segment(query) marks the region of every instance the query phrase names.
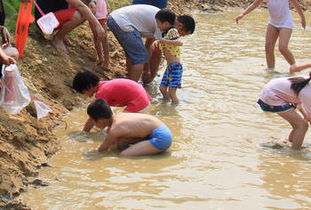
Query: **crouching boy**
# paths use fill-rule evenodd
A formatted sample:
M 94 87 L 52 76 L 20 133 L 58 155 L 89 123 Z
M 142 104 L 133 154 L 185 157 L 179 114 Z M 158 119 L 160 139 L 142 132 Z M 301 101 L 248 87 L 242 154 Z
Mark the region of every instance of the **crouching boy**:
M 120 154 L 122 156 L 128 156 L 151 155 L 160 153 L 166 151 L 171 146 L 172 140 L 172 136 L 168 127 L 161 121 L 155 117 L 150 115 L 133 113 L 123 113 L 113 114 L 107 102 L 102 99 L 97 99 L 89 105 L 86 111 L 96 127 L 103 129 L 107 127 L 107 135 L 104 141 L 97 150 L 100 152 L 105 151 L 114 144 L 116 144 L 118 149 L 122 150 Z

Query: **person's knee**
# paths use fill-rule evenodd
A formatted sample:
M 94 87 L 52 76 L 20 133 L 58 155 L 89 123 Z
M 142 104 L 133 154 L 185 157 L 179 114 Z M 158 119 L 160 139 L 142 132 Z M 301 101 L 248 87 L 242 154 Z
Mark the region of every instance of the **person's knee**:
M 283 54 L 287 53 L 289 50 L 287 45 L 284 45 L 280 44 L 278 48 L 279 48 L 280 53 Z
M 304 120 L 300 120 L 296 122 L 295 123 L 293 126 L 294 129 L 301 129 L 303 131 L 307 131 L 308 129 L 308 122 Z
M 166 92 L 167 91 L 167 87 L 162 85 L 161 84 L 159 88 L 161 92 Z
M 176 94 L 177 88 L 174 88 L 170 87 L 169 89 L 169 93 L 171 96 L 175 96 Z
M 81 14 L 80 12 L 76 10 L 73 15 L 71 19 L 70 20 L 70 21 L 78 24 L 78 23 L 82 23 L 85 19 Z
M 265 50 L 268 51 L 273 51 L 274 49 L 274 45 L 273 44 L 268 42 L 269 43 L 265 43 Z
M 303 130 L 307 131 L 308 129 L 308 122 L 304 120 L 301 126 Z

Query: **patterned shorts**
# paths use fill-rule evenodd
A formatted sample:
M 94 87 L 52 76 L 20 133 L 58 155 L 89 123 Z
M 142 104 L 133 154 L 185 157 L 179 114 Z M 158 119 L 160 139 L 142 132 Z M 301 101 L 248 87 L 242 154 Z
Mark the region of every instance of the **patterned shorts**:
M 173 88 L 181 88 L 181 81 L 182 77 L 183 67 L 179 62 L 176 62 L 169 64 L 165 71 L 161 82 L 161 86 L 166 86 Z

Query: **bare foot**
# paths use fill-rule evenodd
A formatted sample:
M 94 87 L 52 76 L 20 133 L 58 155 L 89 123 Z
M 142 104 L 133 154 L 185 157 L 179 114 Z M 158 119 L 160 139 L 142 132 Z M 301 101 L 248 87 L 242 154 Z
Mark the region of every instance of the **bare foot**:
M 66 53 L 68 53 L 68 51 L 65 46 L 64 43 L 64 41 L 60 39 L 54 38 L 51 42 L 52 45 L 58 50 L 62 51 Z
M 294 74 L 293 73 L 298 71 L 297 65 L 295 64 L 294 64 L 290 66 L 289 71 L 290 74 Z
M 179 104 L 179 100 L 177 99 L 172 99 L 172 104 L 174 105 L 178 105 Z

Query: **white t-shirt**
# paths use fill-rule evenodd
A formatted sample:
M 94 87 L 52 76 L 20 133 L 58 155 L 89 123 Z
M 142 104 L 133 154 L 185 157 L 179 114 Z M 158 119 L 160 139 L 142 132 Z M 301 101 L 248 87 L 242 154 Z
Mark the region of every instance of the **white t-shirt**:
M 149 5 L 138 4 L 136 5 L 132 5 L 120 8 L 112 12 L 110 15 L 116 22 L 120 28 L 124 31 L 129 32 L 133 31 L 135 29 L 139 31 L 143 37 L 147 37 L 151 38 L 160 39 L 162 34 L 160 30 L 157 25 L 155 17 L 156 14 L 160 9 L 156 7 Z
M 293 22 L 289 7 L 289 1 L 287 0 L 268 0 L 267 2 L 267 6 L 269 11 L 270 17 L 269 24 L 270 24 L 278 28 L 284 27 L 287 28 L 293 28 Z

